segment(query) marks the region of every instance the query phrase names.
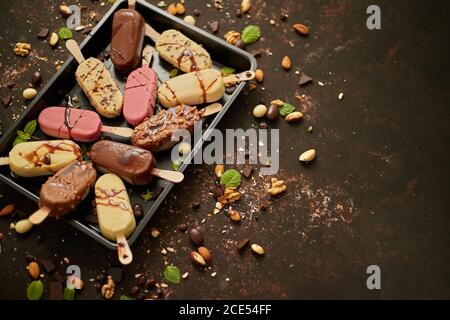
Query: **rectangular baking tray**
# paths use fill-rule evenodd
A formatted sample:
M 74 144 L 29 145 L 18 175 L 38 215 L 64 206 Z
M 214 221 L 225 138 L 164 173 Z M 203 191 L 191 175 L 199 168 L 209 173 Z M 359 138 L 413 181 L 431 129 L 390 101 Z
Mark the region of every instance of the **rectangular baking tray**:
M 192 26 L 160 9 L 143 1 L 137 0 L 136 9 L 152 27 L 160 33 L 168 29 L 176 29 L 204 47 L 210 54 L 213 61 L 213 68 L 219 69 L 225 66 L 232 67 L 238 72 L 256 69 L 256 60 L 252 55 L 212 35 L 197 27 Z M 0 141 L 0 156 L 7 156 L 9 151 L 16 136 L 16 130 L 22 130 L 27 122 L 38 117 L 39 113 L 48 106 L 54 106 L 61 105 L 67 94 L 79 97 L 79 107 L 94 110 L 76 82 L 75 73 L 78 64 L 72 56 L 63 64 L 61 68 L 48 82 L 31 102 L 28 109 L 20 117 L 4 134 Z M 141 187 L 127 185 L 132 205 L 139 203 L 143 205 L 144 215 L 136 221 L 137 225 L 134 233 L 129 237 L 128 242 L 132 245 L 172 188 L 173 184 L 164 180 L 156 178 L 147 186 Z M 110 44 L 112 20 L 115 12 L 128 6 L 127 1 L 122 0 L 116 2 L 80 45 L 83 54 L 86 58 L 91 56 L 97 57 L 107 50 Z M 86 218 L 91 215 L 93 195 L 92 191 L 75 212 L 61 219 L 111 249 L 116 249 L 116 244 L 103 237 L 97 225 Z M 25 196 L 38 203 L 40 187 L 46 181 L 47 177 L 30 178 L 21 178 L 13 175 L 10 171 L 8 166 L 2 166 L 0 170 L 0 179 Z M 208 140 L 211 131 L 223 117 L 246 83 L 240 83 L 232 94 L 224 96 L 220 102 L 224 108 L 216 115 L 203 120 L 203 138 L 192 142 L 193 148 L 187 159 L 192 159 L 196 152 L 200 151 L 204 140 Z M 155 51 L 151 66 L 158 75 L 160 82 L 169 79 L 169 72 L 173 67 L 159 58 Z M 155 154 L 159 168 L 171 169 L 170 150 Z M 122 91 L 126 80 L 115 71 L 109 57 L 103 61 L 117 81 Z M 144 202 L 139 195 L 147 190 L 162 190 L 156 199 Z M 116 126 L 128 126 L 122 116 L 115 119 L 107 119 L 102 117 L 102 121 L 105 125 Z M 55 138 L 48 137 L 38 130 L 34 136 L 42 140 Z M 144 43 L 154 47 L 153 41 L 146 37 Z M 188 165 L 186 161 L 178 170 L 183 172 Z

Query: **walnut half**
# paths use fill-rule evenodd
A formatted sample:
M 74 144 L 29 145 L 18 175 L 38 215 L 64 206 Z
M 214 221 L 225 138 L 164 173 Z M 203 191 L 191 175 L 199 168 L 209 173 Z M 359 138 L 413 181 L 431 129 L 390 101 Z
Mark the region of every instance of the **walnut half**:
M 236 191 L 236 188 L 230 187 L 228 188 L 227 188 L 222 196 L 218 199 L 220 203 L 224 205 L 236 202 L 237 201 L 240 199 L 240 193 Z
M 29 53 L 31 49 L 31 45 L 28 43 L 22 43 L 18 42 L 20 43 L 16 43 L 15 48 L 14 46 L 13 52 L 17 55 L 23 56 L 27 56 Z
M 283 192 L 286 190 L 286 186 L 284 181 L 283 180 L 279 180 L 275 178 L 272 178 L 271 181 L 271 188 L 270 188 L 266 191 L 269 191 L 267 192 L 274 196 Z
M 111 276 L 108 276 L 106 284 L 102 286 L 101 290 L 102 296 L 106 299 L 110 299 L 113 297 L 115 289 L 115 284 Z

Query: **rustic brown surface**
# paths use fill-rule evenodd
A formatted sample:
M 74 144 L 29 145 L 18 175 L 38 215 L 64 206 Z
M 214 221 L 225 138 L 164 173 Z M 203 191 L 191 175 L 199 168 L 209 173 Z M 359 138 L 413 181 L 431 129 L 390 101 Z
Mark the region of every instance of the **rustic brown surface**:
M 171 246 L 177 252 L 167 254 L 167 260 L 191 275 L 179 285 L 170 285 L 171 298 L 216 299 L 256 298 L 273 299 L 316 298 L 450 298 L 449 205 L 445 198 L 449 190 L 449 101 L 447 20 L 449 7 L 447 2 L 428 4 L 424 1 L 376 1 L 382 8 L 382 31 L 369 31 L 365 25 L 365 10 L 371 1 L 254 1 L 249 18 L 235 18 L 240 1 L 225 1 L 223 13 L 205 6 L 205 1 L 188 0 L 186 4 L 187 15 L 197 8 L 202 10 L 196 25 L 203 26 L 212 20 L 220 20 L 219 37 L 232 29 L 241 30 L 246 23 L 261 25 L 263 39 L 247 49 L 265 49 L 257 64 L 265 73 L 264 82 L 253 91 L 239 97 L 220 125 L 220 129 L 257 127 L 258 123 L 251 115 L 251 110 L 261 99 L 267 103 L 276 98 L 296 104 L 306 117 L 300 124 L 286 124 L 281 118 L 270 126 L 281 130 L 281 153 L 279 177 L 287 181 L 287 192 L 269 204 L 265 213 L 257 209 L 268 200 L 263 194 L 270 177 L 260 178 L 255 172 L 252 180 L 244 180 L 242 198 L 236 209 L 246 215 L 240 225 L 232 224 L 223 213 L 211 216 L 215 202 L 208 192 L 213 182 L 206 165 L 189 167 L 183 184 L 176 187 L 134 246 L 134 263 L 127 268 L 127 281 L 118 285 L 116 299 L 122 293 L 128 294 L 136 273 L 147 272 L 161 282 L 164 260 L 160 250 Z M 24 298 L 30 278 L 25 268 L 27 254 L 57 262 L 58 271 L 64 275 L 65 267 L 59 264 L 65 258 L 80 266 L 86 286 L 77 299 L 101 299 L 99 292 L 88 280 L 116 262 L 115 254 L 65 224 L 50 220 L 22 237 L 9 230 L 10 222 L 20 219 L 16 216 L 0 219 L 0 232 L 4 234 L 0 256 L 0 299 Z M 56 31 L 64 24 L 57 11 L 58 1 L 45 1 L 31 10 L 27 0 L 3 0 L 0 15 L 0 72 L 1 96 L 8 92 L 3 86 L 12 79 L 17 84 L 10 92 L 14 97 L 11 106 L 1 108 L 0 118 L 5 129 L 26 106 L 21 95 L 33 72 L 40 69 L 46 82 L 55 71 L 54 61 L 67 59 L 68 53 L 59 48 L 52 51 L 47 43 L 35 38 L 41 27 Z M 210 269 L 202 271 L 192 265 L 188 255 L 192 247 L 187 234 L 180 233 L 178 225 L 182 223 L 201 226 L 205 236 L 205 246 L 211 250 L 214 259 Z M 36 205 L 9 190 L 2 184 L 0 206 L 13 202 L 26 215 L 35 210 Z M 380 265 L 382 272 L 382 291 L 369 291 L 366 287 L 366 267 L 372 264 Z M 263 246 L 266 252 L 263 258 L 255 257 L 247 247 L 241 255 L 236 252 L 234 242 L 246 238 Z M 90 11 L 96 11 L 100 17 L 111 6 L 85 0 L 78 2 L 88 8 L 82 13 L 84 25 Z M 20 41 L 31 42 L 34 51 L 27 59 L 12 54 L 13 44 Z M 318 152 L 318 159 L 305 167 L 297 161 L 299 154 L 313 146 Z M 315 84 L 299 89 L 297 69 L 316 79 Z M 312 30 L 307 38 L 297 35 L 290 25 L 295 23 L 305 23 Z M 293 67 L 288 73 L 280 67 L 283 55 L 291 56 Z M 162 230 L 157 240 L 149 235 L 152 225 Z M 189 207 L 193 201 L 199 201 L 202 207 L 196 211 Z M 286 22 L 280 20 L 281 9 L 290 16 Z M 295 94 L 306 94 L 300 103 L 295 100 Z M 340 92 L 345 94 L 343 101 L 337 100 Z M 278 25 L 271 26 L 268 19 L 274 19 Z M 38 244 L 35 238 L 40 235 L 44 241 Z M 313 133 L 307 133 L 308 126 L 313 126 Z M 75 39 L 80 40 L 82 35 L 75 32 Z M 231 12 L 231 18 L 226 18 L 224 12 Z M 209 275 L 217 271 L 215 279 Z

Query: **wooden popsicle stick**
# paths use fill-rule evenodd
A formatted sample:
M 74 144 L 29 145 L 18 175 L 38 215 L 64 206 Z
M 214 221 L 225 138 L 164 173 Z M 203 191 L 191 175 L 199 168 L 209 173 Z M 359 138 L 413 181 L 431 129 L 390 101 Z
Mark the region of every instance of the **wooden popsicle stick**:
M 76 41 L 72 39 L 70 39 L 66 41 L 66 47 L 71 54 L 77 61 L 80 64 L 85 61 L 85 60 L 81 51 Z
M 126 127 L 116 127 L 106 126 L 102 125 L 102 127 L 101 131 L 104 132 L 110 133 L 127 138 L 131 137 L 131 136 L 133 133 L 133 129 Z
M 149 25 L 150 24 L 145 23 L 145 35 L 150 38 L 155 42 L 157 41 L 157 40 L 160 36 L 160 34 Z
M 150 66 L 154 51 L 152 47 L 148 45 L 146 45 L 143 50 L 142 57 L 142 64 L 143 66 L 146 65 L 149 67 Z
M 127 265 L 131 263 L 133 259 L 133 255 L 125 236 L 123 235 L 122 235 L 117 237 L 117 246 L 118 258 L 122 265 Z
M 7 165 L 9 165 L 10 162 L 8 157 L 0 157 L 0 166 Z
M 225 85 L 230 85 L 240 82 L 252 80 L 255 76 L 255 72 L 253 71 L 245 71 L 243 72 L 238 74 L 234 74 L 223 77 L 223 81 Z
M 203 112 L 202 117 L 205 117 L 214 114 L 218 113 L 222 109 L 222 105 L 219 103 L 214 103 L 206 107 L 201 110 Z
M 34 225 L 37 225 L 43 222 L 48 216 L 51 211 L 51 209 L 47 207 L 42 207 L 30 216 L 29 216 L 28 220 Z
M 131 9 L 135 9 L 136 1 L 137 0 L 128 0 L 128 8 Z
M 165 170 L 156 168 L 154 168 L 151 173 L 153 175 L 172 182 L 175 183 L 180 183 L 184 178 L 184 174 L 180 172 L 176 171 Z

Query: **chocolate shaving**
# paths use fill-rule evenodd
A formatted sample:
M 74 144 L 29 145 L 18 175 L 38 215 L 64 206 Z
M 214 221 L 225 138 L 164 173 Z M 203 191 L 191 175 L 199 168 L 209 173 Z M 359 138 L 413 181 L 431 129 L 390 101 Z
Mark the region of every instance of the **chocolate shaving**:
M 6 108 L 11 102 L 11 96 L 7 95 L 9 96 L 5 96 L 1 98 L 2 103 Z
M 307 84 L 313 81 L 314 80 L 310 77 L 304 74 L 302 74 L 299 81 L 299 85 L 302 86 Z
M 210 23 L 209 21 L 207 26 L 209 30 L 213 33 L 217 33 L 219 29 L 219 21 L 211 21 Z
M 49 29 L 45 28 L 41 28 L 41 29 L 37 35 L 38 38 L 41 39 L 46 39 L 48 35 L 49 31 Z

